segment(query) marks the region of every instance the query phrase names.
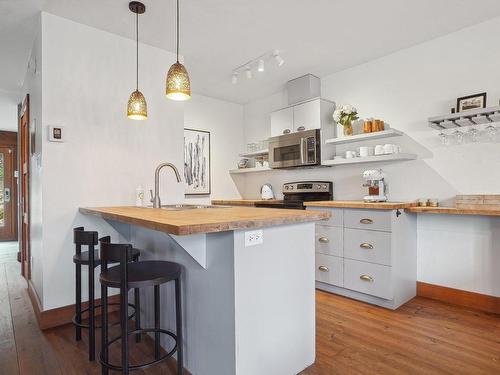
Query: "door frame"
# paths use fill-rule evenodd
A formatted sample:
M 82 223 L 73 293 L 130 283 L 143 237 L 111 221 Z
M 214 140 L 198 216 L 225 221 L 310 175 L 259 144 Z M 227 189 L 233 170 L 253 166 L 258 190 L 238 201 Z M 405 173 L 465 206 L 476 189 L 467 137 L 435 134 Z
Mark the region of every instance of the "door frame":
M 18 238 L 18 216 L 17 193 L 17 186 L 18 178 L 16 178 L 15 173 L 17 169 L 17 133 L 10 131 L 0 131 L 0 135 L 3 135 L 0 139 L 0 146 L 7 147 L 11 149 L 12 157 L 12 171 L 11 194 L 10 207 L 11 207 L 12 217 L 11 218 L 13 226 L 13 232 L 11 237 L 3 239 L 0 239 L 0 242 L 7 241 L 16 241 Z
M 31 279 L 30 222 L 30 210 L 29 198 L 30 186 L 29 182 L 30 174 L 30 102 L 28 93 L 20 106 L 18 128 L 18 160 L 19 204 L 19 228 L 18 232 L 20 253 L 17 255 L 21 263 L 21 273 L 27 280 Z

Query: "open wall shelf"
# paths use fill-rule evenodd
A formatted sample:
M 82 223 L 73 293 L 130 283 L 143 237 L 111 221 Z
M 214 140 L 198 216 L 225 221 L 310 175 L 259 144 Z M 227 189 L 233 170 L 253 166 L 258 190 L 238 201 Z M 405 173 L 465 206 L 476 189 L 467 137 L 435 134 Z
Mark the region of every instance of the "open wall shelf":
M 409 160 L 413 160 L 417 159 L 417 154 L 401 153 L 395 154 L 382 155 L 363 157 L 359 157 L 347 159 L 343 159 L 325 160 L 322 165 L 330 166 L 341 165 L 357 164 L 379 162 L 398 161 Z
M 262 150 L 251 152 L 239 154 L 240 157 L 248 158 L 252 158 L 260 156 L 268 155 L 269 152 L 268 149 L 263 149 L 265 150 Z
M 404 133 L 400 131 L 395 129 L 389 128 L 389 129 L 381 131 L 376 132 L 359 134 L 355 135 L 335 138 L 326 139 L 325 142 L 327 144 L 335 144 L 335 145 L 351 143 L 363 141 L 374 140 L 374 139 L 385 138 L 404 135 Z
M 261 167 L 257 168 L 255 167 L 253 168 L 244 168 L 232 170 L 230 170 L 230 174 L 237 174 L 252 173 L 256 173 L 270 171 L 273 169 L 266 167 Z

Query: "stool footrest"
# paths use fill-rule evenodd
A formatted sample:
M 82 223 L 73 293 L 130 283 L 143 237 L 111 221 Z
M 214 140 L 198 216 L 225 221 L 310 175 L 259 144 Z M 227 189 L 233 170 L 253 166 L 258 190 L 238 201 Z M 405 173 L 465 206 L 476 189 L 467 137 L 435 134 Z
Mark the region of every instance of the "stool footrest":
M 89 325 L 88 324 L 78 323 L 76 319 L 77 314 L 74 314 L 72 318 L 72 322 L 75 326 L 88 329 Z M 136 316 L 136 307 L 134 304 L 130 303 L 127 305 L 132 308 L 134 311 L 128 316 L 128 320 L 129 320 Z M 108 306 L 120 306 L 120 303 L 108 303 Z M 81 314 L 82 314 L 89 311 L 89 307 L 86 308 L 81 310 Z M 119 321 L 111 324 L 109 325 L 112 326 L 119 325 L 120 323 Z M 94 309 L 100 308 L 103 306 L 100 304 L 94 306 Z M 95 328 L 102 328 L 101 325 L 100 325 L 95 324 Z
M 167 335 L 173 338 L 175 342 L 174 347 L 167 353 L 163 356 L 156 360 L 150 362 L 134 365 L 130 365 L 129 368 L 130 371 L 137 370 L 146 369 L 159 363 L 164 361 L 173 355 L 177 351 L 178 345 L 177 340 L 177 336 L 173 333 L 163 329 L 148 328 L 144 329 L 139 329 L 128 332 L 128 336 L 134 335 L 140 333 L 159 333 Z M 102 351 L 99 355 L 99 360 L 102 366 L 115 371 L 122 371 L 122 366 L 115 365 L 104 361 L 102 357 Z M 106 346 L 108 347 L 118 340 L 121 340 L 122 336 L 120 335 L 107 343 Z

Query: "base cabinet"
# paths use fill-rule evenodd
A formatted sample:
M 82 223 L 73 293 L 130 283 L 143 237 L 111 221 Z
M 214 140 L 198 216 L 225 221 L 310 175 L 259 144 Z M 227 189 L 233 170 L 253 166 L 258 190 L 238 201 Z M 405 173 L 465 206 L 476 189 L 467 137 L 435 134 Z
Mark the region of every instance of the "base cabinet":
M 415 296 L 417 267 L 416 252 L 416 219 L 414 215 L 397 210 L 343 209 L 333 208 L 329 210 L 335 219 L 316 224 L 316 288 L 393 309 L 395 309 Z

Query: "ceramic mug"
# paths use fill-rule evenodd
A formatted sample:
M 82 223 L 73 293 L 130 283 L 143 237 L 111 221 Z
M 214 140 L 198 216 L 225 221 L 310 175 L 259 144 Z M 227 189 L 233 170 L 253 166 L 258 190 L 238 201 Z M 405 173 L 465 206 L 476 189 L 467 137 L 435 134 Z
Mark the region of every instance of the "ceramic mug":
M 392 144 L 385 144 L 383 147 L 385 155 L 386 154 L 390 154 L 394 153 L 394 148 Z
M 380 155 L 384 154 L 384 146 L 382 145 L 376 145 L 374 150 L 374 154 L 376 155 Z
M 374 148 L 369 146 L 362 146 L 360 147 L 359 148 L 359 155 L 360 157 L 364 157 L 373 156 L 374 154 Z
M 346 151 L 345 154 L 345 158 L 347 159 L 351 158 L 355 158 L 356 156 L 356 152 L 354 151 Z

